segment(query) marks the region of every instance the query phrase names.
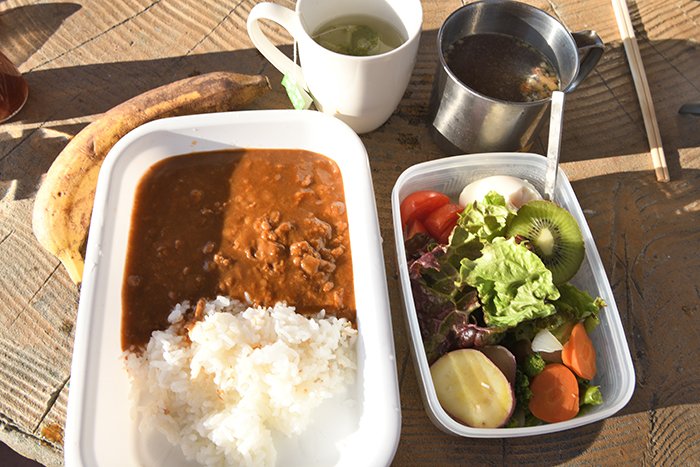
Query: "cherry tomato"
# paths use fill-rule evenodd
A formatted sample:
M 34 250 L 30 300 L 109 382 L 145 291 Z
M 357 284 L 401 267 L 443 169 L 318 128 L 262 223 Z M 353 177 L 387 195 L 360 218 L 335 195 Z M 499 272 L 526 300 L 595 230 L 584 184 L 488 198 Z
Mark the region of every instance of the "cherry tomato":
M 449 203 L 449 198 L 445 195 L 439 192 L 433 191 L 418 191 L 411 194 L 403 200 L 400 206 L 401 219 L 404 227 L 411 223 L 415 219 L 422 221 L 426 219 L 428 215 L 437 209 Z
M 407 229 L 407 234 L 406 239 L 409 239 L 416 235 L 420 233 L 427 233 L 427 229 L 421 221 L 415 218 L 411 223 L 408 224 Z
M 429 234 L 440 243 L 443 244 L 447 243 L 449 236 L 456 224 L 462 209 L 458 204 L 449 203 L 440 207 L 434 211 L 425 219 L 424 224 Z

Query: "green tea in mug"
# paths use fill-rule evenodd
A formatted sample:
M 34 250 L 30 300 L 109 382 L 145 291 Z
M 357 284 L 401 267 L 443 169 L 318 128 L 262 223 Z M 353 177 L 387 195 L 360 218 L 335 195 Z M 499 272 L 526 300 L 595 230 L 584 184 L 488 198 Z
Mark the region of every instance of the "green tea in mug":
M 393 50 L 405 42 L 405 38 L 393 25 L 381 19 L 364 15 L 351 15 L 337 18 L 323 25 L 312 34 L 313 39 L 320 45 L 327 49 L 340 54 L 355 56 L 368 56 L 381 54 Z

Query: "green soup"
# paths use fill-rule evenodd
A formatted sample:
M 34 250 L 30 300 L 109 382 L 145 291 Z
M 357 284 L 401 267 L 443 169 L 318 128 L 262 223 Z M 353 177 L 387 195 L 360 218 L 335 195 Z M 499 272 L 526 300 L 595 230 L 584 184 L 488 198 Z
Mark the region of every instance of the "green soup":
M 351 15 L 337 18 L 319 27 L 312 36 L 317 43 L 327 49 L 340 54 L 355 56 L 370 56 L 385 53 L 398 47 L 405 42 L 404 36 L 391 24 L 383 20 L 374 17 L 362 15 Z

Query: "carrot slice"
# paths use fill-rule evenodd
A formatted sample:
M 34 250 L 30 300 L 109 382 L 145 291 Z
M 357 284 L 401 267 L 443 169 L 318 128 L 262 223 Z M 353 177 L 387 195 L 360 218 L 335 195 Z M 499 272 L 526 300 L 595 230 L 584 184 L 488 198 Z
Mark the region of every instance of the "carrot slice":
M 585 327 L 583 323 L 579 323 L 574 326 L 569 339 L 563 347 L 562 354 L 562 362 L 580 377 L 590 381 L 596 375 L 596 355 L 594 347 L 586 332 Z
M 530 386 L 532 396 L 529 402 L 529 409 L 534 416 L 546 422 L 553 423 L 568 420 L 577 415 L 579 408 L 578 384 L 575 375 L 564 365 L 556 363 L 546 365 L 544 369 L 532 379 Z

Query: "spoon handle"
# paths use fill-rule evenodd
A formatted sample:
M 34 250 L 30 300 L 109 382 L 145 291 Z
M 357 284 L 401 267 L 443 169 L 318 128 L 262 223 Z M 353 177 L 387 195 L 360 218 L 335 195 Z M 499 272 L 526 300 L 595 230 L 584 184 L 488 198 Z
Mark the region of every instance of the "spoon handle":
M 546 199 L 553 200 L 556 183 L 560 150 L 562 130 L 564 103 L 564 93 L 560 91 L 554 91 L 551 100 L 551 105 L 549 129 L 549 134 L 547 150 L 547 164 L 544 190 Z

